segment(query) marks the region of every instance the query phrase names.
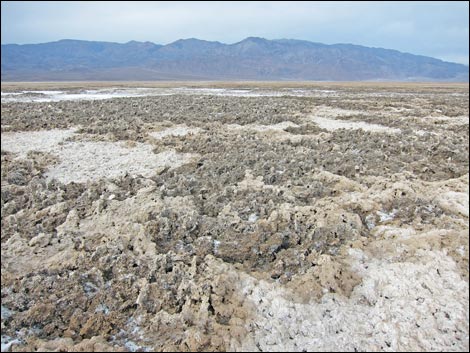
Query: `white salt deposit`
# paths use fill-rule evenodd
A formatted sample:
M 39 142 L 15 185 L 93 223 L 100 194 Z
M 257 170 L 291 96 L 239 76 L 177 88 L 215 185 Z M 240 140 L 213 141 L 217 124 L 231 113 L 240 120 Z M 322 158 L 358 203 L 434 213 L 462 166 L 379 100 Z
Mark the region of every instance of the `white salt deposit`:
M 245 125 L 233 124 L 228 124 L 227 126 L 228 130 L 250 130 L 260 132 L 275 131 L 279 131 L 277 132 L 283 131 L 290 127 L 294 127 L 295 128 L 300 126 L 290 121 L 285 121 L 280 123 L 271 125 L 249 124 Z
M 355 110 L 345 109 L 328 106 L 318 106 L 316 107 L 315 107 L 313 112 L 315 116 L 326 117 L 334 118 L 338 116 L 339 116 L 365 115 L 364 116 L 370 115 L 370 112 L 362 110 Z
M 349 299 L 334 293 L 326 293 L 319 302 L 313 300 L 307 303 L 296 302 L 289 299 L 292 295 L 276 283 L 270 283 L 245 277 L 241 285 L 244 293 L 253 304 L 255 318 L 241 347 L 234 346 L 230 349 L 241 351 L 354 351 L 359 349 L 366 351 L 419 351 L 442 350 L 451 346 L 456 351 L 468 349 L 468 283 L 460 277 L 454 261 L 442 251 L 417 250 L 417 260 L 406 262 L 397 262 L 371 258 L 358 249 L 351 249 L 352 268 L 362 277 L 362 283 L 354 288 Z
M 185 94 L 194 95 L 199 94 L 204 95 L 227 96 L 245 97 L 276 96 L 281 96 L 285 94 L 279 91 L 267 90 L 254 90 L 232 89 L 208 88 L 190 88 L 182 87 L 173 89 L 174 92 L 180 94 Z
M 9 96 L 20 95 L 24 93 L 22 92 L 1 92 L 1 96 Z
M 77 142 L 73 141 L 63 141 L 74 134 L 74 129 L 68 130 L 56 130 L 25 132 L 3 133 L 1 143 L 2 150 L 18 153 L 18 157 L 24 158 L 28 152 L 33 150 L 51 153 L 59 158 L 59 163 L 49 168 L 45 175 L 50 179 L 55 178 L 63 183 L 80 182 L 102 178 L 111 178 L 121 176 L 127 173 L 133 175 L 140 175 L 147 177 L 154 175 L 159 168 L 166 167 L 176 168 L 191 161 L 195 155 L 178 153 L 173 150 L 168 150 L 157 154 L 153 153 L 153 146 L 138 142 L 135 147 L 126 147 L 124 143 L 106 142 L 84 141 Z
M 161 92 L 150 89 L 100 89 L 98 90 L 86 90 L 78 92 L 58 91 L 29 91 L 15 92 L 15 96 L 11 93 L 2 92 L 2 103 L 15 102 L 56 102 L 63 101 L 86 100 L 101 100 L 114 98 L 137 97 L 141 97 L 151 95 L 165 95 L 165 92 Z
M 12 311 L 6 307 L 2 305 L 1 308 L 1 318 L 2 320 L 6 320 L 12 316 L 13 315 L 13 311 Z
M 382 133 L 398 133 L 401 131 L 400 129 L 388 127 L 376 124 L 372 124 L 361 121 L 345 121 L 322 117 L 316 116 L 311 119 L 321 128 L 332 131 L 340 129 L 361 129 L 365 131 L 377 132 Z
M 75 134 L 76 129 L 69 129 L 65 130 L 59 129 L 53 129 L 51 130 L 34 131 L 14 132 L 3 132 L 1 136 L 1 150 L 18 153 L 20 157 L 24 158 L 29 151 L 51 152 L 56 148 L 58 144 L 64 141 Z
M 445 116 L 437 116 L 439 117 L 428 116 L 420 119 L 424 122 L 429 123 L 439 124 L 454 125 L 468 125 L 469 123 L 469 117 L 464 115 L 460 116 L 453 117 Z
M 20 344 L 21 342 L 19 339 L 13 338 L 9 336 L 6 336 L 2 335 L 1 338 L 1 352 L 6 352 L 10 351 L 12 345 L 15 344 Z
M 213 248 L 214 254 L 217 254 L 220 246 L 221 242 L 217 240 L 213 240 Z
M 252 129 L 260 132 L 273 130 L 274 131 L 283 131 L 290 127 L 294 127 L 295 128 L 299 127 L 298 125 L 290 121 L 285 121 L 280 123 L 271 125 L 258 125 L 254 124 L 248 126 Z
M 176 94 L 193 95 L 231 96 L 238 97 L 268 97 L 291 96 L 317 96 L 334 95 L 336 91 L 326 90 L 315 90 L 285 89 L 281 90 L 239 89 L 211 88 L 199 88 L 179 87 L 177 88 L 111 88 L 90 90 L 74 91 L 44 90 L 32 90 L 17 92 L 1 92 L 2 99 L 2 103 L 19 102 L 52 102 L 82 100 L 101 100 L 115 98 L 153 96 L 178 95 Z
M 164 137 L 171 136 L 185 136 L 189 134 L 195 134 L 199 133 L 201 129 L 199 128 L 191 128 L 185 125 L 177 125 L 158 131 L 149 133 L 149 135 L 155 138 L 156 139 L 163 139 Z
M 74 182 L 84 182 L 95 179 L 104 178 L 112 178 L 128 174 L 149 177 L 155 174 L 157 169 L 161 167 L 178 167 L 188 162 L 192 159 L 193 155 L 189 154 L 179 154 L 173 150 L 165 151 L 155 155 L 152 151 L 153 147 L 146 144 L 139 143 L 134 147 L 130 148 L 122 146 L 118 143 L 106 142 L 73 142 L 63 146 L 57 153 L 61 162 L 57 165 L 53 166 L 46 174 L 49 179 L 55 178 L 64 183 Z
M 437 197 L 437 201 L 442 209 L 457 215 L 462 215 L 468 218 L 469 216 L 469 196 L 468 192 L 459 192 L 450 191 L 443 193 Z
M 396 210 L 391 211 L 393 212 L 388 213 L 380 211 L 377 211 L 376 213 L 380 218 L 380 222 L 384 222 L 388 221 L 393 220 L 396 213 Z

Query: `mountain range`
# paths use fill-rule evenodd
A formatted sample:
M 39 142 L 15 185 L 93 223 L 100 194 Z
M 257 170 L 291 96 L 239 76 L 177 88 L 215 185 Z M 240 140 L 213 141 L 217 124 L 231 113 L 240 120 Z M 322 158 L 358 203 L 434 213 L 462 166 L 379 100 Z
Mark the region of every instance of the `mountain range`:
M 196 39 L 182 39 L 166 45 L 160 45 L 149 42 L 132 41 L 124 43 L 72 40 L 67 39 L 54 42 L 38 44 L 7 44 L 1 46 L 1 81 L 51 81 L 74 80 L 272 80 L 362 81 L 392 80 L 397 81 L 469 81 L 469 68 L 465 65 L 447 62 L 429 57 L 405 53 L 390 49 L 374 48 L 350 44 L 337 44 L 329 45 L 301 40 L 288 39 L 270 40 L 254 37 L 249 37 L 232 45 Z

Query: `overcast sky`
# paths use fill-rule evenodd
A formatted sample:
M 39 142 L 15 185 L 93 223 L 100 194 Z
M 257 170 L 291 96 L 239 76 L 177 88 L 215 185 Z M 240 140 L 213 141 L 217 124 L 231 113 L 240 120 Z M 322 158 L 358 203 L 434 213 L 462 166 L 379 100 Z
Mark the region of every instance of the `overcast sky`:
M 255 36 L 271 39 L 290 38 L 307 40 L 329 44 L 348 43 L 387 48 L 440 58 L 444 60 L 469 64 L 469 6 L 467 1 L 457 2 L 284 2 L 139 2 L 93 2 L 1 1 L 1 44 L 15 43 L 19 44 L 48 42 L 63 39 L 74 39 L 118 42 L 123 43 L 131 40 L 148 41 L 160 44 L 167 44 L 181 38 L 195 38 L 219 41 L 225 43 L 235 43 L 249 36 Z

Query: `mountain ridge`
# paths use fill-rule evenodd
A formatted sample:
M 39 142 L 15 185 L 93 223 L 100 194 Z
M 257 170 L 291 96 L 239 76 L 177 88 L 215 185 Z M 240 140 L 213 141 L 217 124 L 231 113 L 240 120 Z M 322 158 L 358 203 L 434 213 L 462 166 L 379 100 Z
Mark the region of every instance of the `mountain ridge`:
M 1 81 L 30 81 L 47 80 L 58 81 L 79 79 L 81 74 L 88 79 L 101 80 L 141 80 L 143 75 L 148 80 L 195 78 L 213 80 L 246 80 L 339 81 L 459 81 L 468 82 L 468 66 L 425 56 L 401 52 L 393 49 L 377 48 L 348 43 L 326 44 L 295 39 L 280 39 L 270 40 L 258 37 L 248 37 L 240 41 L 230 44 L 193 38 L 180 39 L 165 45 L 156 44 L 152 42 L 129 41 L 125 43 L 64 39 L 53 42 L 33 44 L 2 44 L 1 59 Z

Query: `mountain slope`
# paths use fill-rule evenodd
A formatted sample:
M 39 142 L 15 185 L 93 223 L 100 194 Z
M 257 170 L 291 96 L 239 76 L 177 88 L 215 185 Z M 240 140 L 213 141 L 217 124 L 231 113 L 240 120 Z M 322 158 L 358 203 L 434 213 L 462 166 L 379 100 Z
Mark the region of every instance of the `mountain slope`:
M 226 44 L 195 39 L 179 40 L 164 46 L 148 42 L 132 41 L 124 44 L 105 42 L 97 42 L 74 40 L 63 40 L 49 43 L 20 45 L 12 44 L 2 45 L 1 58 L 1 81 L 40 80 L 136 80 L 181 79 L 300 80 L 417 80 L 468 81 L 469 69 L 464 65 L 446 62 L 429 57 L 414 55 L 393 50 L 348 44 L 340 44 L 328 45 L 306 41 L 289 39 L 271 40 L 253 37 L 249 37 L 237 43 Z

